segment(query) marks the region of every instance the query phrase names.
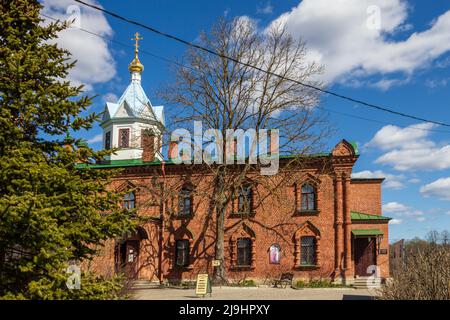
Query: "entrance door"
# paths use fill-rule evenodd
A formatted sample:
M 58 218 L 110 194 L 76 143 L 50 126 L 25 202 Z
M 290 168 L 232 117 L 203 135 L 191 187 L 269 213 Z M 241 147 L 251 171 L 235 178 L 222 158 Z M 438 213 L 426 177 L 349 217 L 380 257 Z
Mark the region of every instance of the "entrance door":
M 124 236 L 116 242 L 115 249 L 115 269 L 117 273 L 124 273 L 128 279 L 134 279 L 138 278 L 140 269 L 141 269 L 139 258 L 141 241 L 148 238 L 147 233 L 143 227 L 138 226 L 135 231 L 130 233 L 124 234 Z
M 128 279 L 133 279 L 137 278 L 138 274 L 139 252 L 139 240 L 127 240 L 122 242 L 118 245 L 118 249 L 119 267 L 120 271 L 123 272 Z
M 358 276 L 369 276 L 373 273 L 368 273 L 368 268 L 372 265 L 376 265 L 376 246 L 375 237 L 370 237 L 366 238 L 354 238 L 355 268 L 355 274 Z

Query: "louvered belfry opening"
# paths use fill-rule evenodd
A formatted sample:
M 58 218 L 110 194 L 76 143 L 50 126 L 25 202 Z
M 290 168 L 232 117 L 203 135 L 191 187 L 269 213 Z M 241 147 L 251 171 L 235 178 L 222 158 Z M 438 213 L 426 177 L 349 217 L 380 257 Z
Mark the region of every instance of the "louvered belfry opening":
M 145 162 L 149 162 L 154 161 L 155 155 L 155 135 L 152 131 L 148 130 L 142 130 L 141 135 L 141 142 L 143 150 L 142 156 L 142 160 Z

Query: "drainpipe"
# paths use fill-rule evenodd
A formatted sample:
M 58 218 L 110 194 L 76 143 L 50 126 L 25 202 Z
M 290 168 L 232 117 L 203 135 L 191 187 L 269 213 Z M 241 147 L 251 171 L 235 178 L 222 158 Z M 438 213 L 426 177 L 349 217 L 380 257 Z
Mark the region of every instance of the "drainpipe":
M 344 185 L 344 252 L 345 260 L 344 258 L 345 264 L 345 275 L 349 277 L 349 272 L 351 269 L 351 223 L 350 200 L 350 175 L 345 173 L 343 181 Z
M 162 193 L 162 206 L 160 216 L 159 238 L 159 245 L 158 272 L 158 276 L 160 284 L 163 284 L 163 272 L 162 268 L 163 264 L 162 262 L 163 258 L 164 234 L 164 223 L 166 199 L 165 194 L 165 163 L 163 159 L 162 162 L 162 172 L 163 176 Z
M 342 191 L 342 177 L 340 172 L 336 172 L 335 181 L 335 278 L 341 278 L 342 255 L 342 223 L 343 225 L 342 216 L 342 210 L 343 205 L 342 200 L 343 200 Z

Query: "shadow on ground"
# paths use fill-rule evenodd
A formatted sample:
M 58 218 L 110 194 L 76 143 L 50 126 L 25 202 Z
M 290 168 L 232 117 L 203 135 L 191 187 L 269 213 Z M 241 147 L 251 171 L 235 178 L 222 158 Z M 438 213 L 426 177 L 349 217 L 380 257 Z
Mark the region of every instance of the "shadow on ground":
M 344 294 L 342 300 L 375 300 L 375 298 L 374 296 L 366 295 L 348 295 Z

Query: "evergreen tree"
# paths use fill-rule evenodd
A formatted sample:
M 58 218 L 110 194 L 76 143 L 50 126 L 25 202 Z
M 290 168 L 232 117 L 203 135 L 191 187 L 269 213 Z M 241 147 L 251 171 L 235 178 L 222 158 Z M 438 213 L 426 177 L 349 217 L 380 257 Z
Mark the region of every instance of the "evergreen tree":
M 77 165 L 102 158 L 107 151 L 95 152 L 85 144 L 66 136 L 67 132 L 90 128 L 99 115 L 80 116 L 91 103 L 91 99 L 82 95 L 82 87 L 75 87 L 65 80 L 74 63 L 70 61 L 70 53 L 53 44 L 58 32 L 66 28 L 68 24 L 59 22 L 43 26 L 39 13 L 42 6 L 35 0 L 0 0 L 0 211 L 0 297 L 42 299 L 98 298 L 102 299 L 114 297 L 120 287 L 114 280 L 103 280 L 91 274 L 83 274 L 81 280 L 81 290 L 69 290 L 66 285 L 68 265 L 74 262 L 79 263 L 91 258 L 99 244 L 110 238 L 121 235 L 133 226 L 129 213 L 119 206 L 120 195 L 108 191 L 107 186 L 113 172 L 91 169 Z

